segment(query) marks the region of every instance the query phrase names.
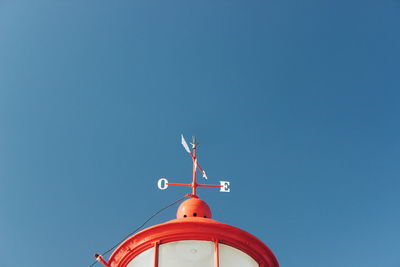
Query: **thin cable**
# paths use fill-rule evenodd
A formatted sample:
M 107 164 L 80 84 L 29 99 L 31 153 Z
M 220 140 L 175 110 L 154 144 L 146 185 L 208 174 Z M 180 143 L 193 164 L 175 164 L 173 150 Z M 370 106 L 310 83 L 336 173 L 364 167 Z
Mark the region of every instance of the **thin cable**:
M 183 200 L 188 196 L 186 194 L 185 196 L 175 201 L 159 210 L 152 215 L 141 225 L 133 231 L 127 235 L 112 247 L 106 251 L 101 254 L 103 256 L 107 254 L 111 251 L 113 250 L 119 245 L 126 239 L 138 231 L 142 228 L 153 218 L 163 211 L 172 206 Z M 99 261 L 95 261 L 88 267 L 91 267 L 95 265 Z

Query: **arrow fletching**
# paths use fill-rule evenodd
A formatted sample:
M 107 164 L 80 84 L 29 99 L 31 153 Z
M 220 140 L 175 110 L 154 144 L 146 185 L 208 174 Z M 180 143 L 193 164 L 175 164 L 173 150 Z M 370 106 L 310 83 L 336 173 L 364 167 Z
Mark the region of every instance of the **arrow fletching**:
M 188 153 L 192 153 L 191 152 L 187 143 L 183 135 L 181 135 L 181 142 L 183 146 Z

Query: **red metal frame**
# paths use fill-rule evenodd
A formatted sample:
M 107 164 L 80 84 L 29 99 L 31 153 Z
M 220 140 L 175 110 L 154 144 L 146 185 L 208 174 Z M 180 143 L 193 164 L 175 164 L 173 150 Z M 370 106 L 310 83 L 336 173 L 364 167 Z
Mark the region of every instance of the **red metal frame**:
M 150 248 L 155 247 L 155 255 L 154 266 L 157 267 L 158 263 L 158 246 L 165 243 L 184 240 L 198 240 L 211 241 L 218 245 L 220 243 L 228 245 L 238 249 L 242 251 L 254 259 L 258 263 L 260 267 L 280 267 L 274 255 L 268 247 L 256 237 L 238 228 L 215 221 L 215 220 L 203 218 L 192 218 L 177 219 L 148 228 L 125 240 L 114 252 L 106 264 L 111 267 L 126 267 L 130 261 L 141 253 Z M 218 255 L 219 247 L 215 246 L 216 255 L 215 256 L 215 266 L 218 267 L 219 263 Z

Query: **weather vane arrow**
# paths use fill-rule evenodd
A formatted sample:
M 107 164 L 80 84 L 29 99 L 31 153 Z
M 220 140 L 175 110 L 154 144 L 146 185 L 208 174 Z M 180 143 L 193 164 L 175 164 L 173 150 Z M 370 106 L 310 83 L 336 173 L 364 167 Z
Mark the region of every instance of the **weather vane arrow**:
M 208 178 L 205 171 L 202 169 L 196 160 L 196 149 L 197 145 L 196 143 L 196 139 L 197 138 L 193 137 L 193 143 L 191 143 L 194 153 L 191 152 L 187 143 L 183 135 L 181 135 L 181 142 L 183 146 L 188 153 L 195 162 L 194 166 L 196 166 L 201 171 L 203 178 L 208 179 Z
M 164 190 L 168 188 L 168 186 L 181 186 L 192 187 L 192 194 L 189 195 L 193 197 L 197 197 L 197 187 L 215 187 L 220 188 L 220 192 L 230 192 L 230 181 L 220 181 L 220 185 L 197 184 L 197 169 L 201 172 L 203 178 L 208 179 L 205 171 L 201 167 L 198 162 L 196 152 L 198 144 L 195 137 L 192 138 L 192 143 L 190 143 L 192 147 L 192 152 L 183 135 L 181 135 L 181 141 L 182 145 L 186 151 L 192 159 L 193 165 L 192 180 L 192 184 L 174 183 L 170 183 L 166 178 L 162 178 L 158 180 L 158 189 Z

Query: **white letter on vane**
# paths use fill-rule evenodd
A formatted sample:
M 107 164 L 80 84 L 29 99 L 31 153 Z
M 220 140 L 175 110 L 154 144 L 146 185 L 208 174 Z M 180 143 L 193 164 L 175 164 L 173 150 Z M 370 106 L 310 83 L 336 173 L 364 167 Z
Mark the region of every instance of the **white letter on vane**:
M 221 189 L 220 187 L 220 192 L 230 192 L 230 187 L 229 189 L 230 182 L 228 181 L 220 181 Z
M 168 180 L 164 178 L 162 178 L 158 180 L 158 187 L 160 190 L 164 190 L 168 188 Z

